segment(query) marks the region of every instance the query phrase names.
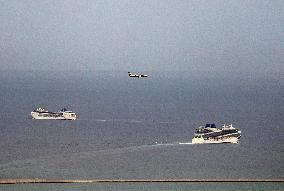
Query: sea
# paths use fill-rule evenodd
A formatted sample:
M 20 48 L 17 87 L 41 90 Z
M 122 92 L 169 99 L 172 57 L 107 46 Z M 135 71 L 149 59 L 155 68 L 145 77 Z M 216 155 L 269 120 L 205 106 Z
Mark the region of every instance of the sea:
M 284 79 L 282 73 L 234 72 L 221 72 L 203 71 L 181 72 L 148 71 L 149 78 L 129 78 L 126 71 L 0 71 L 0 179 L 105 179 L 109 180 L 126 179 L 148 180 L 179 179 L 284 179 L 284 133 L 282 123 L 284 119 Z M 100 183 L 98 184 L 56 184 L 18 185 L 0 185 L 0 190 L 139 190 L 284 190 L 284 183 L 117 183 Z M 214 123 L 218 126 L 232 124 L 243 132 L 239 144 L 215 144 L 193 145 L 191 141 L 196 128 L 207 123 Z M 43 107 L 50 111 L 57 111 L 64 107 L 77 113 L 77 121 L 46 120 L 31 120 L 30 112 L 39 107 Z

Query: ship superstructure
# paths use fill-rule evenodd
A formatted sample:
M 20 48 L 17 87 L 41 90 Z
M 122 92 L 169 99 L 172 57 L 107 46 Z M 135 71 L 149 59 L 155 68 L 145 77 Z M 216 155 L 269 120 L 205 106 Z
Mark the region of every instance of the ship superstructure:
M 238 129 L 233 127 L 232 124 L 228 125 L 224 124 L 222 127 L 218 128 L 217 128 L 215 124 L 206 124 L 205 126 L 201 126 L 196 129 L 192 142 L 194 144 L 216 143 L 238 143 L 240 138 L 241 138 L 241 131 Z
M 30 113 L 33 119 L 47 119 L 64 120 L 76 120 L 76 115 L 75 113 L 64 108 L 57 112 L 51 112 L 46 110 L 42 108 L 38 108 Z

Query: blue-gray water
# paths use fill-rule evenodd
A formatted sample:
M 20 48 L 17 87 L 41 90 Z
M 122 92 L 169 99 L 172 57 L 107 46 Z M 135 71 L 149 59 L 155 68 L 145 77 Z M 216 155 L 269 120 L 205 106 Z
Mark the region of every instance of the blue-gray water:
M 0 79 L 0 178 L 39 178 L 62 179 L 164 179 L 207 178 L 263 178 L 267 179 L 284 178 L 283 144 L 284 136 L 282 124 L 284 109 L 284 98 L 283 77 L 279 75 L 266 74 L 197 72 L 193 73 L 161 73 L 149 72 L 150 77 L 143 79 L 129 79 L 126 72 L 111 73 L 105 72 L 1 72 Z M 242 130 L 242 136 L 240 144 L 194 145 L 180 145 L 179 142 L 191 142 L 195 128 L 207 122 L 219 124 L 230 123 Z M 31 120 L 29 115 L 32 110 L 39 106 L 43 106 L 52 111 L 66 107 L 76 112 L 79 117 L 77 121 L 51 121 Z M 156 142 L 164 144 L 156 146 Z
M 46 190 L 59 191 L 70 190 L 91 191 L 95 190 L 98 191 L 102 190 L 115 191 L 123 191 L 127 190 L 136 191 L 161 191 L 159 190 L 168 191 L 202 191 L 206 190 L 215 191 L 241 191 L 239 190 L 246 191 L 283 191 L 284 183 L 99 183 L 97 184 L 30 184 L 22 185 L 24 184 L 14 185 L 0 185 L 0 190 L 10 191 L 15 190 L 19 191 L 34 190 Z

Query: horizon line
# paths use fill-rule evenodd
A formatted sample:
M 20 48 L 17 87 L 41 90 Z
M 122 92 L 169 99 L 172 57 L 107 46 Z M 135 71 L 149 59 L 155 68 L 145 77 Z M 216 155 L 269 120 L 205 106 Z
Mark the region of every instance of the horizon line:
M 218 182 L 222 183 L 233 182 L 284 182 L 284 179 L 254 179 L 43 179 L 36 178 L 32 179 L 0 179 L 0 184 L 24 184 L 45 183 L 95 183 L 145 183 L 150 182 L 155 183 L 178 182 L 204 182 L 202 183 L 211 182 Z

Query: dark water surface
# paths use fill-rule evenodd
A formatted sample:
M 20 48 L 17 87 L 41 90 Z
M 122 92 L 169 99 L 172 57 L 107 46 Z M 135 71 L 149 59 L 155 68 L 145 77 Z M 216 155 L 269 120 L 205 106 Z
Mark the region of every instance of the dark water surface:
M 0 189 L 10 191 L 15 190 L 19 191 L 32 190 L 51 190 L 55 191 L 74 190 L 86 191 L 97 190 L 120 191 L 124 190 L 139 191 L 157 191 L 161 190 L 168 191 L 182 191 L 180 190 L 189 191 L 202 191 L 206 190 L 217 191 L 241 191 L 239 190 L 246 191 L 282 191 L 284 187 L 284 183 L 101 183 L 97 184 L 36 184 L 14 185 L 0 185 Z
M 267 179 L 284 178 L 284 136 L 283 129 L 284 97 L 283 78 L 280 76 L 269 75 L 198 73 L 180 75 L 176 73 L 148 73 L 150 77 L 143 79 L 129 79 L 126 72 L 111 73 L 103 72 L 54 73 L 36 72 L 1 72 L 0 79 L 0 178 L 39 178 L 62 179 L 159 179 L 210 178 L 263 178 Z M 241 144 L 197 145 L 180 145 L 179 142 L 190 142 L 196 127 L 203 125 L 208 122 L 217 124 L 230 123 L 242 130 Z M 54 112 L 62 107 L 66 107 L 76 112 L 79 117 L 77 121 L 43 121 L 30 119 L 30 112 L 40 105 Z M 181 187 L 199 189 L 199 184 L 177 184 Z M 131 189 L 131 184 L 118 184 L 118 190 Z M 167 184 L 165 190 L 175 190 L 174 184 Z M 99 188 L 107 185 L 87 185 L 86 191 L 93 186 Z M 144 190 L 148 190 L 153 184 L 147 184 Z M 43 189 L 50 185 L 39 185 Z M 26 184 L 24 188 L 34 187 Z M 61 185 L 54 185 L 58 190 Z

